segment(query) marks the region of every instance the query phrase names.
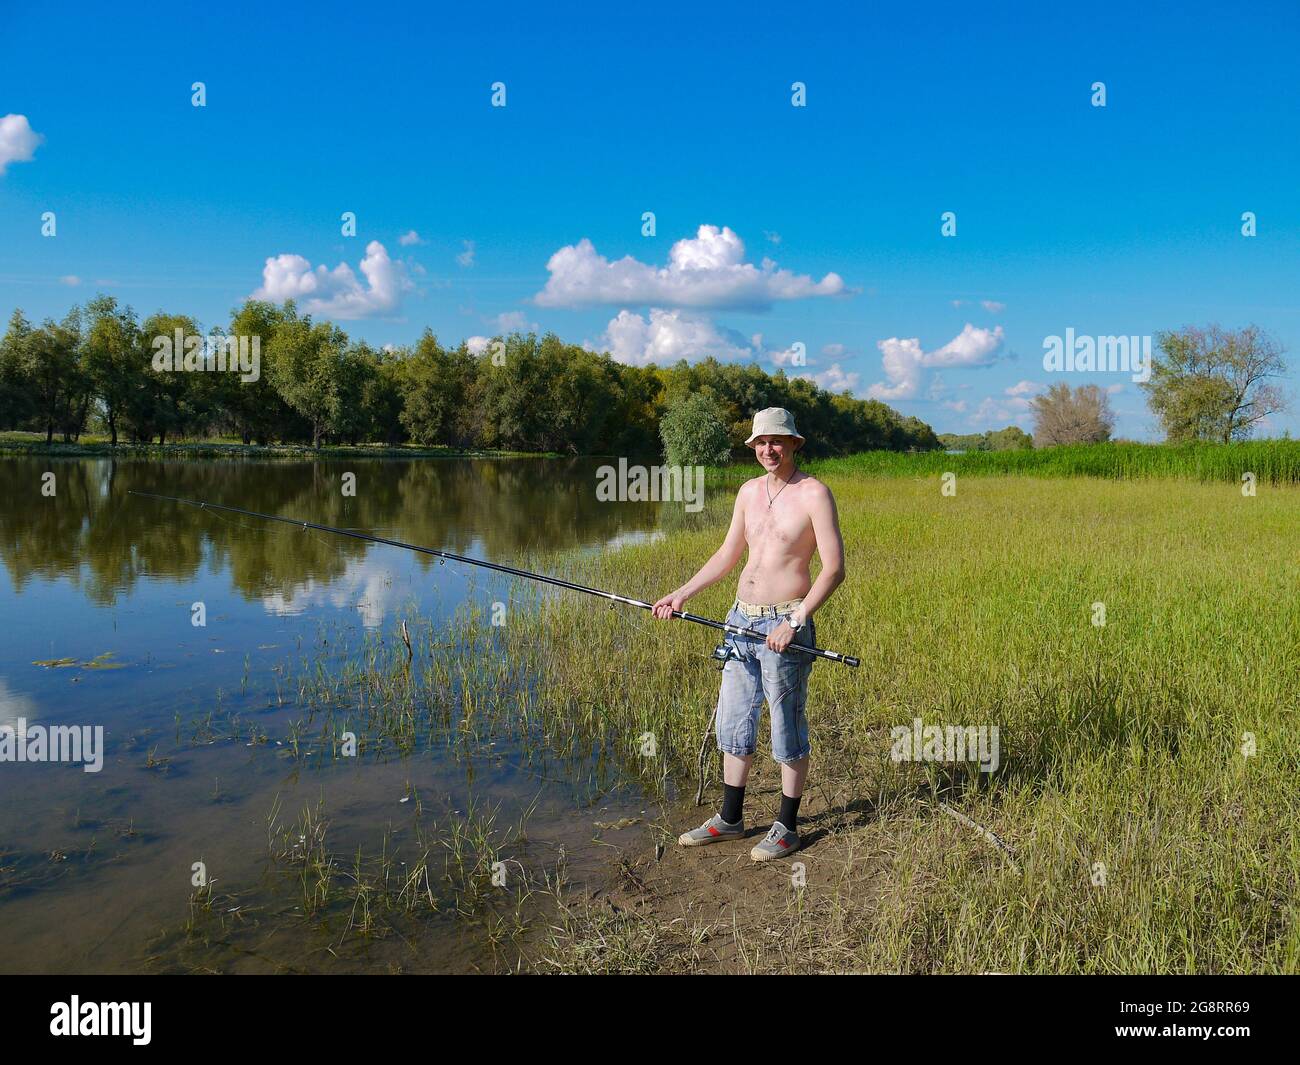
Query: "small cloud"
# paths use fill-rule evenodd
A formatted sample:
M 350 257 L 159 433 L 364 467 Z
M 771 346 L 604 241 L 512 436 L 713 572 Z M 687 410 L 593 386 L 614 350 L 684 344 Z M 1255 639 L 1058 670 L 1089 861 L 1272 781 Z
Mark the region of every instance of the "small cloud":
M 1107 386 L 1106 392 L 1111 395 L 1115 395 L 1121 393 L 1124 389 L 1124 385 L 1121 383 L 1118 383 Z
M 940 406 L 958 413 L 963 413 L 967 410 L 968 406 L 965 400 L 958 400 L 954 401 L 944 401 Z
M 1006 304 L 992 300 L 981 300 L 981 306 L 987 311 L 994 314 L 1000 313 L 1006 309 Z
M 485 351 L 491 342 L 491 338 L 476 335 L 467 338 L 465 342 L 467 348 L 472 354 L 477 355 Z
M 499 314 L 495 320 L 497 329 L 502 333 L 519 332 L 539 332 L 538 323 L 530 323 L 524 311 L 511 311 Z
M 77 286 L 81 284 L 81 279 L 76 275 L 63 275 L 59 280 L 61 284 L 71 287 Z
M 6 168 L 10 163 L 31 161 L 38 146 L 44 142 L 44 136 L 34 131 L 25 115 L 10 113 L 0 119 L 0 176 L 4 175 Z
M 775 232 L 771 232 L 764 230 L 763 233 L 764 238 L 774 245 L 779 245 L 783 239 L 780 234 Z
M 967 301 L 960 299 L 955 299 L 950 301 L 952 306 L 955 308 L 959 308 L 966 304 Z
M 474 241 L 468 240 L 462 240 L 464 250 L 456 256 L 456 260 L 459 265 L 464 268 L 472 268 L 475 264 L 476 245 Z
M 838 343 L 833 343 L 822 346 L 821 353 L 829 357 L 834 358 L 843 356 L 846 350 L 845 345 Z
M 811 378 L 817 386 L 831 392 L 837 393 L 856 390 L 860 383 L 860 375 L 855 372 L 845 372 L 837 362 L 827 370 L 817 374 Z
M 1005 389 L 1004 394 L 1011 396 L 1018 396 L 1035 395 L 1043 390 L 1043 385 L 1027 380 L 1022 380 L 1016 384 Z
M 1018 420 L 1028 417 L 1032 409 L 1032 401 L 1020 394 L 1007 399 L 998 399 L 994 397 L 986 397 L 968 420 L 968 424 L 978 429 L 995 429 L 1018 423 Z
M 412 229 L 399 237 L 399 244 L 402 246 L 409 246 L 422 245 L 426 243 L 419 235 L 417 231 Z

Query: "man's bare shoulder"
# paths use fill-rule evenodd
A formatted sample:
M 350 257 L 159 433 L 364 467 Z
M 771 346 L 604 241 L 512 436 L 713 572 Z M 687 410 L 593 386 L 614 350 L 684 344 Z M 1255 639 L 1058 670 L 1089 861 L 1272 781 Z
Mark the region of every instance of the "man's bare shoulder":
M 803 493 L 810 498 L 823 499 L 834 498 L 830 488 L 823 482 L 811 475 L 805 474 L 805 479 L 799 483 Z

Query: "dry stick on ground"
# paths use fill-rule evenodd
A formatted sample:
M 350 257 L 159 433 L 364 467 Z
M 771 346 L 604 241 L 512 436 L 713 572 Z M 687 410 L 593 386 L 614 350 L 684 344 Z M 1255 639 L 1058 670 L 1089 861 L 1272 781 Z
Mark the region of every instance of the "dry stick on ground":
M 703 804 L 703 794 L 705 783 L 705 760 L 708 741 L 713 729 L 715 715 L 711 715 L 708 722 L 702 741 L 697 763 L 698 771 L 698 785 L 695 802 L 697 807 Z
M 940 802 L 938 807 L 951 816 L 972 829 L 1003 851 L 1015 872 L 1020 873 L 1020 867 L 1011 848 L 999 837 L 990 830 L 983 827 L 965 815 L 947 805 L 946 803 Z

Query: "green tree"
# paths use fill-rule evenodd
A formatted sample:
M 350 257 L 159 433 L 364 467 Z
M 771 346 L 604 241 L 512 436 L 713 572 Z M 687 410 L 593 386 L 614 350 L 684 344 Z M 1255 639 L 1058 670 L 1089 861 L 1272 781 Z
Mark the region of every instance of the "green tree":
M 47 444 L 52 442 L 55 429 L 60 429 L 67 441 L 79 430 L 78 413 L 89 394 L 80 358 L 81 341 L 78 316 L 71 314 L 58 324 L 49 319 L 29 337 L 24 352 L 26 367 L 25 377 L 30 383 L 36 423 L 45 427 Z
M 32 377 L 31 347 L 34 330 L 20 309 L 14 309 L 6 333 L 0 341 L 0 428 L 25 428 L 35 416 L 37 406 Z
M 269 351 L 269 373 L 273 385 L 284 401 L 310 422 L 312 446 L 319 449 L 323 437 L 334 429 L 340 410 L 343 374 L 343 357 L 348 345 L 347 335 L 337 326 L 324 323 L 313 324 L 309 317 L 283 322 L 275 332 Z
M 183 369 L 185 359 L 199 354 L 198 349 L 187 353 L 185 346 L 189 338 L 202 336 L 198 323 L 190 316 L 159 312 L 146 319 L 141 325 L 140 337 L 143 348 L 143 387 L 131 397 L 128 417 L 134 424 L 137 437 L 148 440 L 156 432 L 160 444 L 165 444 L 168 435 L 181 438 L 202 413 L 201 406 L 195 402 L 203 393 L 207 383 L 196 381 L 200 374 Z M 155 356 L 165 352 L 164 341 L 172 346 L 172 369 L 155 368 Z M 182 339 L 181 350 L 175 350 L 178 333 Z
M 1212 440 L 1226 442 L 1248 438 L 1262 419 L 1287 407 L 1282 391 L 1269 381 L 1284 374 L 1283 347 L 1253 324 L 1241 330 L 1224 330 L 1216 324 L 1204 329 L 1188 326 L 1180 330 L 1157 334 L 1158 357 L 1152 360 L 1150 380 L 1141 383 L 1150 407 L 1158 417 L 1169 441 Z
M 259 374 L 255 381 L 242 381 L 239 374 L 230 374 L 223 391 L 223 407 L 228 414 L 233 429 L 245 443 L 267 444 L 277 440 L 303 439 L 311 431 L 303 417 L 286 402 L 272 381 L 269 371 L 270 348 L 280 327 L 298 320 L 296 305 L 288 300 L 281 307 L 266 301 L 248 300 L 233 311 L 228 329 L 229 336 L 248 338 L 250 352 L 256 351 L 259 357 Z
M 984 434 L 988 444 L 988 450 L 996 451 L 1033 449 L 1033 437 L 1017 426 L 1010 425 L 1003 429 Z
M 375 351 L 362 341 L 350 346 L 343 352 L 339 366 L 339 406 L 332 429 L 342 441 L 354 445 L 362 441 L 374 440 L 373 411 L 366 402 L 378 373 L 378 361 Z
M 85 343 L 85 368 L 91 389 L 102 407 L 102 414 L 109 431 L 111 446 L 117 447 L 120 421 L 131 405 L 134 396 L 146 387 L 146 362 L 139 327 L 131 308 L 120 308 L 113 297 L 100 295 L 88 302 L 86 310 L 88 325 Z
M 727 428 L 719 414 L 716 402 L 709 396 L 702 393 L 695 393 L 679 401 L 667 410 L 660 424 L 660 431 L 668 464 L 677 466 L 718 465 L 726 463 L 730 459 L 731 447 Z
M 546 391 L 545 368 L 538 341 L 534 335 L 524 336 L 517 333 L 494 340 L 478 359 L 478 384 L 476 398 L 479 410 L 478 426 L 485 446 L 523 450 L 541 450 L 544 446 L 544 406 L 537 401 Z
M 401 423 L 410 439 L 422 445 L 429 446 L 448 442 L 456 416 L 456 405 L 463 400 L 456 364 L 451 353 L 442 348 L 431 330 L 425 329 L 413 352 L 396 363 L 396 377 L 400 383 L 402 395 Z
M 364 384 L 362 402 L 368 414 L 372 437 L 390 445 L 400 444 L 405 440 L 406 434 L 401 418 L 403 410 L 403 395 L 399 373 L 400 354 L 380 350 L 375 355 L 375 372 Z

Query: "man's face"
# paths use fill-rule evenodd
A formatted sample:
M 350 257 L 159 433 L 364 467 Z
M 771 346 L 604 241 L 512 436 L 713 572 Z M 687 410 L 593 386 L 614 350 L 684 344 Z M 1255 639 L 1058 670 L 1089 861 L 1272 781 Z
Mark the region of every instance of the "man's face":
M 797 449 L 797 438 L 790 436 L 759 436 L 754 443 L 755 453 L 760 464 L 770 472 L 774 472 L 780 468 L 783 462 L 790 460 Z

